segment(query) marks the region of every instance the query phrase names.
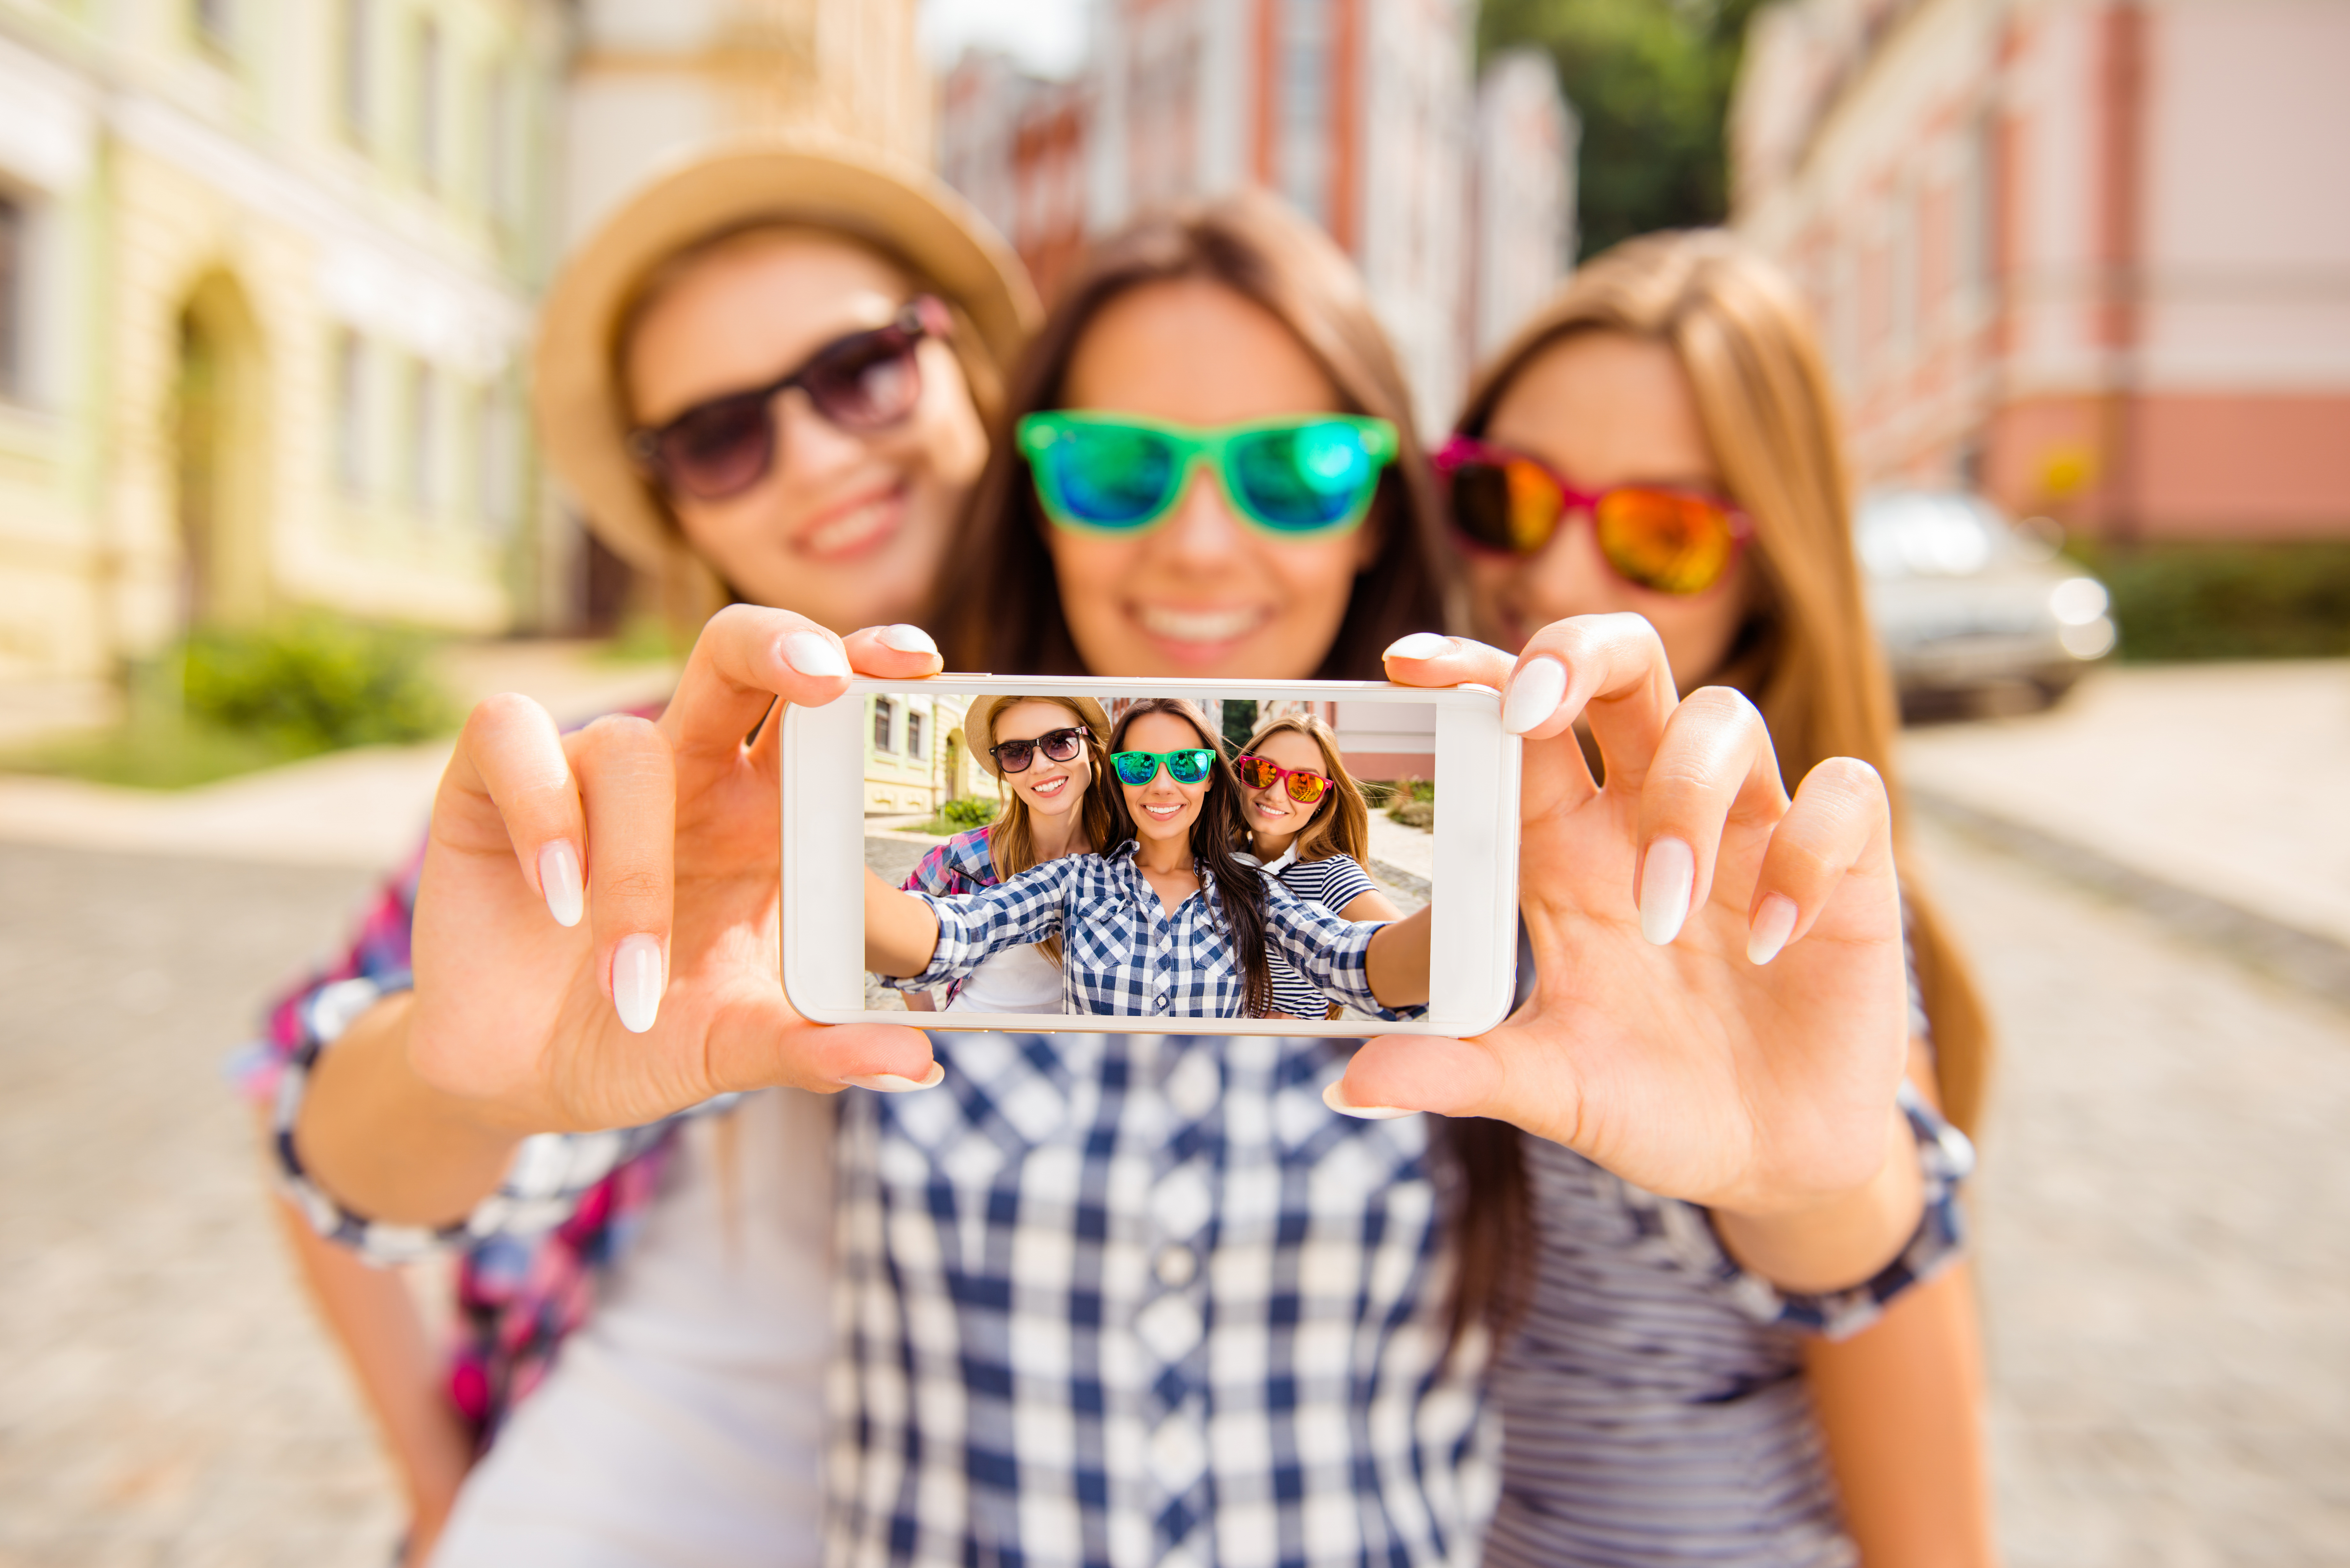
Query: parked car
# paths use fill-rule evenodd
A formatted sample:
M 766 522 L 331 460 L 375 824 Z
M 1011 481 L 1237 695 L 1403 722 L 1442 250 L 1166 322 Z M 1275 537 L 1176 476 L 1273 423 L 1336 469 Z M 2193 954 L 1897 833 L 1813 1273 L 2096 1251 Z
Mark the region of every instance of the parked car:
M 1942 710 L 2043 705 L 2057 701 L 2116 643 L 2107 591 L 2099 581 L 2057 556 L 2058 534 L 2054 524 L 2016 525 L 1981 497 L 1957 492 L 1881 491 L 1864 500 L 1856 516 L 1856 536 L 1872 615 L 1906 710 L 1914 716 Z

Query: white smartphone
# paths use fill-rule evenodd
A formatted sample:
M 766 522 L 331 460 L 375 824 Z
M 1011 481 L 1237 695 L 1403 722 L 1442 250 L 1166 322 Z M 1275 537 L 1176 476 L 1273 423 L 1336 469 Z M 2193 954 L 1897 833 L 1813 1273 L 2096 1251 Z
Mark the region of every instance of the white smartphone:
M 858 679 L 832 704 L 786 709 L 781 732 L 782 979 L 789 1001 L 804 1017 L 828 1023 L 887 1021 L 949 1030 L 1123 1032 L 1139 1027 L 1195 1033 L 1343 1036 L 1374 1033 L 1478 1034 L 1504 1018 L 1513 993 L 1521 742 L 1501 729 L 1499 694 L 1487 688 L 1419 689 L 1381 682 L 1265 682 L 948 675 L 910 682 Z M 1285 714 L 1312 714 L 1330 728 L 1343 770 L 1369 806 L 1364 870 L 1401 916 L 1429 905 L 1430 984 L 1425 1013 L 1393 1022 L 1354 1012 L 1342 1016 L 1209 1017 L 1105 1012 L 1098 988 L 1052 994 L 1061 977 L 1034 946 L 1014 952 L 1016 974 L 998 983 L 966 975 L 916 992 L 867 971 L 863 922 L 868 868 L 895 889 L 935 846 L 1013 808 L 1019 767 L 1000 775 L 963 721 L 989 719 L 986 700 L 1017 696 L 1092 701 L 1112 722 L 1134 701 L 1168 696 L 1191 703 L 1230 764 L 1257 724 Z M 1267 791 L 1336 797 L 1341 783 L 1296 779 L 1247 764 Z M 1116 766 L 1091 757 L 1091 789 L 1120 790 Z M 1240 776 L 1227 768 L 1212 775 L 1231 789 Z M 1022 1011 L 986 1011 L 1013 995 Z M 1046 753 L 1013 753 L 1027 764 Z

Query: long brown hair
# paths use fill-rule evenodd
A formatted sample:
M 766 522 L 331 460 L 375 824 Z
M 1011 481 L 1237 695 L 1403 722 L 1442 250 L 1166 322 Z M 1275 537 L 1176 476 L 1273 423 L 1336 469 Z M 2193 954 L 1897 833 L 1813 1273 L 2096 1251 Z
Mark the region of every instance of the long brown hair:
M 1307 863 L 1341 854 L 1353 858 L 1369 873 L 1368 809 L 1359 785 L 1347 769 L 1336 733 L 1325 721 L 1314 714 L 1287 714 L 1261 724 L 1250 737 L 1245 750 L 1254 752 L 1275 733 L 1295 732 L 1310 738 L 1319 749 L 1331 786 L 1305 827 L 1297 834 L 1294 845 L 1297 860 Z
M 1402 634 L 1446 626 L 1450 573 L 1432 471 L 1414 431 L 1409 386 L 1352 265 L 1320 230 L 1271 197 L 1253 191 L 1214 202 L 1146 214 L 1084 254 L 1011 376 L 1006 407 L 990 427 L 990 457 L 970 494 L 941 579 L 941 606 L 931 619 L 951 668 L 1061 674 L 1087 674 L 1064 618 L 1043 510 L 1012 433 L 1020 417 L 1061 407 L 1068 368 L 1093 319 L 1116 298 L 1147 285 L 1194 279 L 1211 281 L 1267 310 L 1285 326 L 1337 390 L 1343 411 L 1381 417 L 1397 426 L 1399 458 L 1382 475 L 1364 526 L 1377 530 L 1377 554 L 1355 581 L 1344 620 L 1314 678 L 1381 679 L 1383 649 Z
M 1721 230 L 1649 235 L 1620 244 L 1581 268 L 1474 378 L 1458 429 L 1479 436 L 1516 378 L 1545 351 L 1579 332 L 1616 332 L 1665 345 L 1675 354 L 1693 390 L 1701 424 L 1731 494 L 1754 521 L 1759 588 L 1723 668 L 1710 679 L 1744 691 L 1765 717 L 1789 787 L 1827 756 L 1860 757 L 1878 769 L 1892 798 L 1897 843 L 1907 821 L 1894 765 L 1895 695 L 1864 609 L 1836 406 L 1807 310 L 1790 281 Z M 1905 871 L 1903 895 L 1943 1110 L 1958 1126 L 1972 1129 L 1981 1114 L 1991 1049 L 1988 1018 L 1968 968 L 1928 893 Z M 1488 1302 L 1509 1295 L 1508 1240 L 1481 1246 L 1476 1237 L 1492 1214 L 1518 1226 L 1530 1211 L 1513 1130 L 1496 1123 L 1457 1123 L 1471 1194 L 1464 1253 L 1498 1272 L 1482 1282 L 1464 1277 L 1463 1295 L 1482 1287 Z
M 1189 839 L 1195 859 L 1207 868 L 1215 884 L 1226 926 L 1243 977 L 1243 1015 L 1256 1017 L 1270 1012 L 1273 992 L 1271 969 L 1265 938 L 1264 890 L 1259 871 L 1238 858 L 1240 784 L 1225 757 L 1223 745 L 1196 707 L 1182 699 L 1161 697 L 1137 700 L 1119 715 L 1113 730 L 1109 751 L 1118 751 L 1133 722 L 1149 713 L 1163 713 L 1180 718 L 1199 734 L 1201 745 L 1213 754 L 1210 791 L 1192 826 Z M 1113 844 L 1139 836 L 1114 774 L 1108 794 L 1113 807 Z
M 998 715 L 1017 702 L 1043 701 L 1068 711 L 1084 737 L 1090 777 L 1079 808 L 1081 826 L 1092 849 L 1098 854 L 1115 843 L 1113 809 L 1109 798 L 1117 794 L 1115 776 L 1107 776 L 1107 749 L 1105 738 L 1073 701 L 1059 695 L 1023 695 L 1005 699 L 997 708 Z M 986 829 L 990 858 L 999 881 L 1007 881 L 1037 864 L 1029 803 L 999 770 L 996 775 L 1005 804 L 1002 815 Z M 1058 932 L 1035 944 L 1056 965 L 1063 956 Z

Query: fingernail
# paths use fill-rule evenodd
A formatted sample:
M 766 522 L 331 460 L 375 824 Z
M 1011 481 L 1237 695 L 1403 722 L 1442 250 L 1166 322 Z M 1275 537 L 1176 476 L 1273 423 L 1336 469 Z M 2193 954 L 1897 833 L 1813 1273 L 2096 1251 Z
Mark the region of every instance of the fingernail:
M 896 624 L 880 628 L 876 639 L 885 646 L 898 651 L 936 654 L 938 649 L 933 639 L 920 627 L 909 624 Z
M 1398 639 L 1385 650 L 1385 656 L 1419 660 L 1440 657 L 1454 650 L 1455 645 L 1452 639 L 1440 634 L 1423 631 L 1407 635 Z
M 1345 1100 L 1341 1092 L 1343 1080 L 1336 1080 L 1325 1087 L 1322 1097 L 1326 1106 L 1333 1111 L 1355 1118 L 1367 1120 L 1386 1120 L 1396 1119 L 1420 1113 L 1408 1109 L 1386 1106 L 1353 1105 Z
M 1690 846 L 1678 838 L 1659 837 L 1651 844 L 1645 859 L 1641 879 L 1640 922 L 1643 935 L 1652 945 L 1669 945 L 1676 939 L 1688 917 L 1693 886 L 1694 855 Z
M 816 633 L 803 631 L 790 634 L 783 639 L 782 649 L 785 659 L 794 670 L 804 675 L 819 678 L 844 677 L 850 674 L 850 669 L 838 646 L 830 639 Z
M 632 1033 L 644 1033 L 654 1025 L 665 985 L 660 940 L 651 934 L 640 933 L 624 937 L 614 950 L 612 976 L 612 998 L 620 1023 Z
M 537 861 L 543 896 L 552 917 L 564 928 L 577 927 L 584 915 L 582 870 L 577 852 L 568 840 L 555 840 L 543 847 Z
M 883 1074 L 843 1076 L 842 1083 L 879 1093 L 890 1094 L 918 1091 L 935 1087 L 944 1080 L 943 1065 L 934 1061 L 924 1079 L 917 1080 L 896 1075 Z
M 1781 952 L 1793 933 L 1799 913 L 1794 902 L 1783 895 L 1773 893 L 1765 898 L 1752 921 L 1747 953 L 1750 962 L 1758 966 L 1768 965 Z
M 1548 721 L 1555 713 L 1566 691 L 1567 673 L 1565 665 L 1555 659 L 1541 658 L 1531 661 L 1520 669 L 1509 682 L 1503 716 L 1503 726 L 1507 732 L 1523 735 Z

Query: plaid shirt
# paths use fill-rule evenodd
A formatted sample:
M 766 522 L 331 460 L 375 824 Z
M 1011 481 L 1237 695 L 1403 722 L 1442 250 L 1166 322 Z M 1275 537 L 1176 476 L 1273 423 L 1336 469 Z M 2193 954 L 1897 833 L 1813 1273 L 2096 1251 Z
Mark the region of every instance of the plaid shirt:
M 991 825 L 960 833 L 929 850 L 901 884 L 902 890 L 950 896 L 973 892 L 997 885 L 999 879 L 992 858 Z M 965 981 L 958 979 L 947 987 L 950 1000 L 962 990 Z
M 915 892 L 938 918 L 939 938 L 929 966 L 902 986 L 925 989 L 968 974 L 995 951 L 1056 934 L 1063 940 L 1065 999 L 1070 1012 L 1165 1020 L 1243 1016 L 1245 980 L 1213 877 L 1200 867 L 1200 888 L 1170 915 L 1139 868 L 1137 844 L 1130 840 L 1105 855 L 1069 856 L 1038 866 L 1001 885 L 951 898 Z M 1393 1018 L 1370 992 L 1366 964 L 1369 942 L 1380 923 L 1346 921 L 1267 877 L 1263 908 L 1268 944 L 1323 991 L 1364 1011 Z

